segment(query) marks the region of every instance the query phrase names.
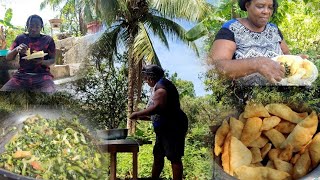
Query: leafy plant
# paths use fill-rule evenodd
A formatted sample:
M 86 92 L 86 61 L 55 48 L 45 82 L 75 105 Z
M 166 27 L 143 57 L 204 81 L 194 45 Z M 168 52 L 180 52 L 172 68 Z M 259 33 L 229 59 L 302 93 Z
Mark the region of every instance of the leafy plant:
M 80 103 L 85 112 L 91 117 L 91 122 L 96 125 L 96 127 L 102 128 L 106 127 L 110 129 L 114 128 L 118 128 L 120 125 L 125 126 L 126 118 L 126 106 L 127 98 L 126 94 L 127 90 L 127 72 L 125 63 L 120 62 L 120 66 L 110 66 L 107 64 L 103 64 L 102 68 L 99 72 L 94 66 L 88 66 L 85 71 L 84 77 L 76 83 L 76 91 L 79 96 L 81 96 L 81 100 Z M 118 57 L 123 61 L 127 57 Z
M 12 10 L 11 8 L 8 8 L 5 13 L 4 18 L 5 19 L 0 19 L 0 25 L 3 25 L 5 30 L 4 32 L 5 36 L 6 44 L 5 48 L 9 48 L 17 36 L 23 32 L 23 28 L 19 27 L 16 27 L 11 24 L 11 20 L 13 15 Z

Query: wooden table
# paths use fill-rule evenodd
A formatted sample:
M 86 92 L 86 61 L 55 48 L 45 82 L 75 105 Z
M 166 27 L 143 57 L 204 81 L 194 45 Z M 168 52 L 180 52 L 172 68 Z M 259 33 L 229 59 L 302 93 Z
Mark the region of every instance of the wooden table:
M 116 180 L 116 175 L 117 157 L 117 153 L 120 152 L 129 152 L 133 153 L 133 180 L 137 180 L 138 176 L 138 160 L 139 144 L 138 142 L 132 139 L 123 139 L 121 140 L 108 140 L 102 141 L 99 145 L 99 146 L 102 151 L 102 152 L 106 152 L 110 153 L 110 162 L 111 180 Z

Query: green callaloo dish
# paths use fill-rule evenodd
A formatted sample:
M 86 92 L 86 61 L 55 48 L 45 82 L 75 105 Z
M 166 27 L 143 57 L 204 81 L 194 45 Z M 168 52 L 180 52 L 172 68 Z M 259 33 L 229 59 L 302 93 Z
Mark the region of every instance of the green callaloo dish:
M 53 120 L 47 119 L 37 115 L 28 118 L 23 122 L 22 127 L 10 140 L 5 146 L 5 151 L 0 156 L 0 168 L 6 171 L 25 177 L 29 177 L 39 179 L 60 179 L 64 180 L 75 179 L 79 180 L 84 179 L 108 179 L 107 174 L 108 173 L 106 164 L 107 160 L 106 154 L 101 153 L 95 145 L 93 140 L 90 136 L 88 130 L 80 124 L 77 118 L 69 120 L 63 117 Z

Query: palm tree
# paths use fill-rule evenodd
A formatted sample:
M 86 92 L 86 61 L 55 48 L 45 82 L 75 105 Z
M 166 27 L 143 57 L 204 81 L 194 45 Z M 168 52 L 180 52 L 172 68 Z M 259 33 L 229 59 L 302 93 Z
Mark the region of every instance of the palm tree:
M 120 50 L 125 50 L 128 54 L 128 82 L 128 105 L 127 112 L 129 116 L 132 113 L 140 96 L 142 81 L 140 77 L 141 68 L 143 63 L 154 63 L 160 65 L 160 62 L 156 53 L 151 39 L 152 35 L 157 36 L 166 47 L 169 48 L 167 37 L 170 36 L 180 40 L 187 44 L 198 54 L 197 48 L 194 43 L 187 40 L 185 35 L 186 31 L 178 24 L 174 20 L 178 20 L 182 19 L 196 22 L 205 17 L 209 7 L 205 0 L 118 0 L 96 0 L 96 10 L 101 14 L 101 18 L 107 24 L 108 28 L 93 47 L 92 52 L 95 57 L 99 57 L 98 62 L 103 58 L 111 62 Z M 134 132 L 134 126 L 128 118 L 126 126 L 130 129 L 130 133 Z

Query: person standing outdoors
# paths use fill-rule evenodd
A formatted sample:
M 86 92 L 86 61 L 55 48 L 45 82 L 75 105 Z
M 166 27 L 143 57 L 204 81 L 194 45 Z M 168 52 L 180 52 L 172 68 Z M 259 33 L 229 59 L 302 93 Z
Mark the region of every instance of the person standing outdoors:
M 146 109 L 132 113 L 129 119 L 145 119 L 150 116 L 156 136 L 156 140 L 153 151 L 154 158 L 152 172 L 152 179 L 159 179 L 159 178 L 164 166 L 164 158 L 166 157 L 171 162 L 173 177 L 174 180 L 181 180 L 183 177 L 183 170 L 182 157 L 184 154 L 185 139 L 188 127 L 188 120 L 186 114 L 181 110 L 180 106 L 179 95 L 177 90 L 173 83 L 164 77 L 164 72 L 162 68 L 156 65 L 147 65 L 142 70 L 142 75 L 145 82 L 153 89 Z

